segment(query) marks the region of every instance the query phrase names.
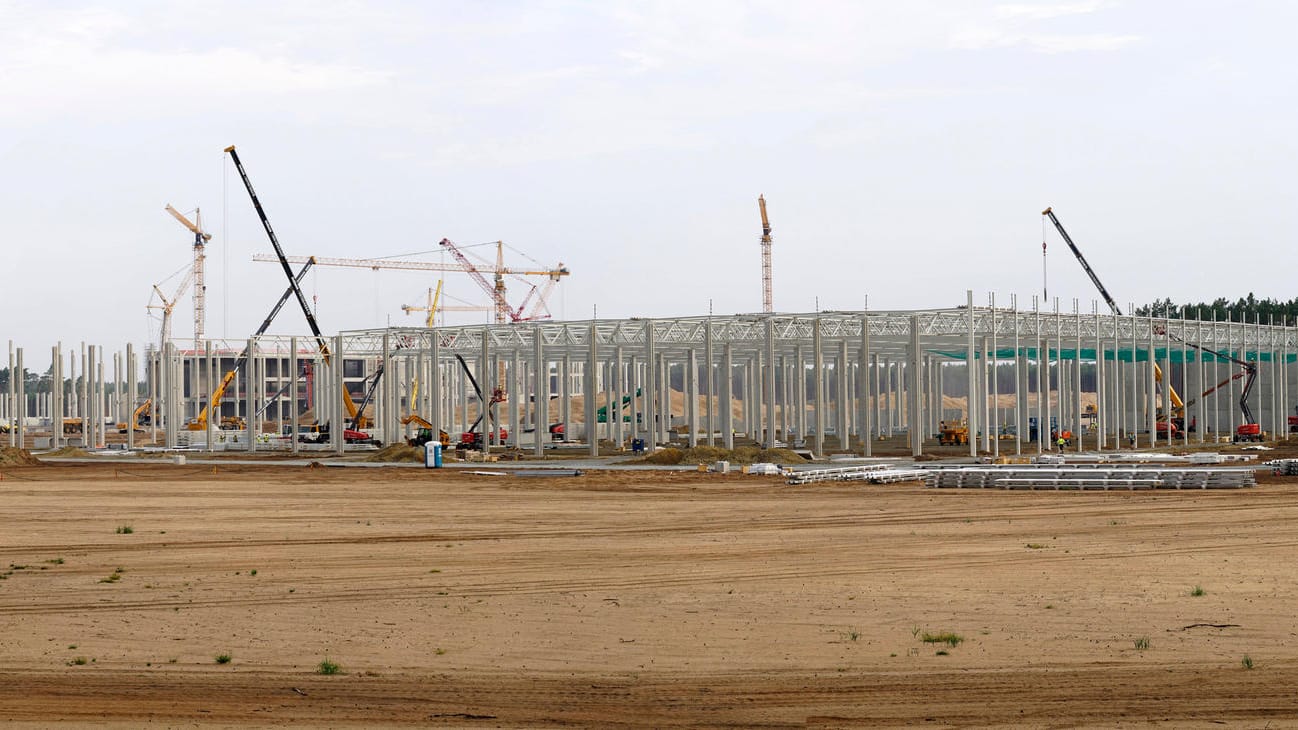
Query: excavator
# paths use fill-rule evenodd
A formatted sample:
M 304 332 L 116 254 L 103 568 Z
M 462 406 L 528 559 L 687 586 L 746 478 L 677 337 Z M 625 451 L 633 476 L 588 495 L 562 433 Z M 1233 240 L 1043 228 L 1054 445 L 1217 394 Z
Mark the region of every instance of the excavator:
M 291 292 L 295 297 L 317 343 L 318 348 L 325 363 L 330 364 L 332 354 L 294 274 L 235 148 L 232 144 L 224 150 L 231 158 L 249 195 L 258 216 L 288 279 Z M 350 420 L 350 427 L 344 427 L 343 435 L 345 443 L 357 443 L 378 444 L 371 435 L 363 431 L 372 425 L 363 411 L 359 409 L 346 388 L 342 388 L 342 396 L 347 415 Z M 315 425 L 315 434 L 320 441 L 328 439 L 329 423 Z
M 130 429 L 136 431 L 143 431 L 142 426 L 151 424 L 152 416 L 152 399 L 147 399 L 133 411 L 129 423 L 118 423 L 117 426 L 119 433 L 126 433 Z
M 1234 437 L 1235 441 L 1261 441 L 1260 426 L 1246 402 L 1257 375 L 1256 365 L 1220 352 L 1182 340 L 1178 337 L 1170 337 L 1189 347 L 1235 363 L 1243 369 L 1199 396 L 1204 397 L 1233 380 L 1242 377 L 1246 378 L 1239 404 L 1246 423 L 1237 427 Z M 1169 382 L 1164 383 L 1163 372 L 1155 361 L 1153 365 L 1156 382 L 1165 384 L 1171 412 L 1165 415 L 1160 413 L 1156 421 L 1156 431 L 1159 437 L 1171 439 L 1179 436 L 1185 429 L 1184 416 L 1187 406 Z M 1041 213 L 1049 218 L 1059 233 L 1115 315 L 1122 316 L 1118 306 L 1053 212 L 1050 206 Z

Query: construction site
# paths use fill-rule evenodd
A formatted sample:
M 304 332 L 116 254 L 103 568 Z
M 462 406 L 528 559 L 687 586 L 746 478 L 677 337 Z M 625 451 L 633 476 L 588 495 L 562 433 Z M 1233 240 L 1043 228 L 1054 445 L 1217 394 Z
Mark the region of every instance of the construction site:
M 1115 725 L 1137 720 L 1178 727 L 1293 721 L 1297 670 L 1287 616 L 1298 590 L 1281 568 L 1297 557 L 1298 327 L 1289 322 L 1138 316 L 1117 304 L 1050 207 L 1042 213 L 1096 287 L 1095 301 L 1000 297 L 981 290 L 934 292 L 928 309 L 782 312 L 774 306 L 773 230 L 765 196 L 758 196 L 753 234 L 761 260 L 761 312 L 572 320 L 552 317 L 547 300 L 581 265 L 511 263 L 522 252 L 495 241 L 487 258 L 444 237 L 438 247 L 452 262 L 377 257 L 351 259 L 285 252 L 234 146 L 227 149 L 271 249 L 246 265 L 277 265 L 285 277 L 260 326 L 239 339 L 210 337 L 205 328 L 205 248 L 213 238 L 198 214 L 165 208 L 185 229 L 192 260 L 175 282 L 155 283 L 158 340 L 145 346 L 9 341 L 9 374 L 49 361 L 44 387 L 14 376 L 0 395 L 0 480 L 12 526 L 0 572 L 0 717 L 19 723 L 371 726 L 401 725 L 770 727 Z M 464 276 L 482 298 L 447 300 L 440 280 L 404 311 L 423 325 L 326 331 L 300 284 L 307 271 L 324 266 Z M 189 296 L 193 330 L 177 334 L 171 314 Z M 298 336 L 268 333 L 279 317 L 306 323 Z M 446 324 L 446 311 L 480 312 L 489 322 Z

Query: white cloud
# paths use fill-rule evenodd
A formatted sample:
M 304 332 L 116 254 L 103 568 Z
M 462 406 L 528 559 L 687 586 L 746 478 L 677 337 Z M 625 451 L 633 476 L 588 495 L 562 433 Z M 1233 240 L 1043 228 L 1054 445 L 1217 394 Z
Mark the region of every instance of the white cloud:
M 1009 18 L 1027 18 L 1035 20 L 1041 20 L 1073 15 L 1092 13 L 1110 4 L 1100 0 L 1087 0 L 1089 1 L 1058 4 L 1015 4 L 999 5 L 994 9 L 997 16 Z
M 1132 34 L 1107 34 L 1099 33 L 1074 35 L 1014 32 L 985 27 L 965 28 L 951 36 L 951 47 L 962 50 L 980 50 L 998 48 L 1025 47 L 1038 52 L 1055 54 L 1060 53 L 1090 51 L 1113 51 L 1142 40 L 1141 36 Z
M 0 118 L 21 118 L 29 121 L 52 114 L 84 113 L 89 109 L 108 118 L 128 118 L 139 115 L 151 115 L 165 109 L 180 109 L 239 95 L 293 94 L 352 89 L 389 83 L 391 74 L 346 63 L 313 61 L 289 56 L 286 52 L 250 47 L 159 46 L 139 41 L 140 25 L 120 13 L 99 9 L 73 11 L 28 10 L 19 23 L 0 28 L 0 97 L 6 100 L 0 111 Z

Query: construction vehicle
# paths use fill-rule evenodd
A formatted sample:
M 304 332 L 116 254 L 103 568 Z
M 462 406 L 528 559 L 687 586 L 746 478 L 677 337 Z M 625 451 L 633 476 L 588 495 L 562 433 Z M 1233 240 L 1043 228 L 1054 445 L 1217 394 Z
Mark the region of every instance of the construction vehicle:
M 140 426 L 151 425 L 152 419 L 152 399 L 147 399 L 133 411 L 128 425 L 127 423 L 118 423 L 117 426 L 119 433 L 126 433 L 129 428 L 135 431 L 144 431 Z
M 325 364 L 331 363 L 332 355 L 325 338 L 299 284 L 300 274 L 295 276 L 273 229 L 234 146 L 230 145 L 224 150 L 231 158 L 250 198 L 289 283 L 290 291 L 295 298 L 308 324 Z M 362 431 L 371 425 L 367 416 L 356 405 L 347 389 L 343 387 L 341 395 L 351 425 L 344 428 L 344 441 L 348 443 L 378 443 Z M 329 430 L 328 424 L 323 424 L 317 431 L 327 434 Z
M 634 398 L 640 397 L 643 389 L 637 388 L 634 395 L 626 395 L 621 400 L 624 413 L 622 420 L 625 422 L 630 422 L 630 417 L 629 413 L 625 413 L 625 409 L 633 402 Z M 608 412 L 609 406 L 605 405 L 597 408 L 597 423 L 608 423 Z M 641 414 L 637 414 L 638 422 Z
M 437 439 L 442 445 L 444 449 L 449 449 L 451 445 L 450 435 L 444 430 L 436 429 L 431 422 L 415 414 L 411 414 L 400 419 L 401 425 L 409 425 L 414 424 L 418 429 L 415 436 L 407 440 L 408 445 L 418 447 L 432 441 L 434 430 L 438 434 Z
M 944 421 L 940 422 L 939 429 L 939 445 L 967 445 L 969 441 L 969 431 L 966 420 L 948 422 Z
M 1183 421 L 1185 404 L 1170 382 L 1164 383 L 1164 374 L 1159 365 L 1155 362 L 1152 364 L 1156 383 L 1163 384 L 1166 390 L 1167 400 L 1170 407 L 1167 414 L 1159 414 L 1156 424 L 1156 430 L 1165 435 L 1170 428 L 1173 439 L 1183 426 Z M 1122 314 L 1116 302 L 1101 282 L 1096 274 L 1053 212 L 1052 207 L 1047 207 L 1041 214 L 1049 218 L 1109 307 L 1114 315 L 1122 316 Z
M 1241 370 L 1205 392 L 1200 398 L 1204 397 L 1230 382 L 1241 377 L 1245 378 L 1239 404 L 1245 423 L 1237 427 L 1233 436 L 1234 442 L 1262 440 L 1261 430 L 1247 402 L 1257 375 L 1257 365 L 1222 352 L 1183 340 L 1168 333 L 1168 337 L 1196 350 L 1230 361 L 1240 366 Z M 1179 396 L 1169 381 L 1165 384 L 1170 405 L 1169 413 L 1159 415 L 1156 421 L 1156 432 L 1160 437 L 1175 438 L 1185 432 L 1184 416 L 1187 405 Z M 1042 214 L 1048 216 L 1072 251 L 1115 315 L 1121 315 L 1120 310 L 1049 207 Z M 1153 363 L 1156 381 L 1163 382 L 1162 372 L 1157 363 Z
M 206 431 L 209 413 L 218 411 L 226 392 L 249 359 L 249 352 L 246 346 L 237 357 L 234 364 L 225 374 L 217 387 L 210 396 L 207 404 L 194 419 L 189 420 L 185 426 L 187 431 Z M 260 337 L 270 326 L 292 293 L 291 287 L 285 291 L 253 335 L 253 339 Z M 223 430 L 247 430 L 246 420 L 238 416 L 225 416 L 220 419 L 218 429 Z M 295 282 L 300 281 L 313 264 L 309 260 L 295 276 Z
M 460 451 L 468 450 L 481 451 L 486 451 L 488 446 L 484 432 L 477 428 L 483 422 L 483 416 L 489 413 L 493 416 L 491 421 L 495 422 L 495 405 L 505 400 L 504 390 L 500 388 L 494 388 L 487 406 L 487 411 L 479 414 L 478 418 L 470 425 L 468 429 L 460 434 L 459 442 L 454 447 Z M 482 390 L 462 355 L 456 354 L 456 358 L 477 395 L 479 401 L 482 401 Z M 504 443 L 508 438 L 508 431 L 502 427 L 498 431 L 498 438 L 497 443 Z

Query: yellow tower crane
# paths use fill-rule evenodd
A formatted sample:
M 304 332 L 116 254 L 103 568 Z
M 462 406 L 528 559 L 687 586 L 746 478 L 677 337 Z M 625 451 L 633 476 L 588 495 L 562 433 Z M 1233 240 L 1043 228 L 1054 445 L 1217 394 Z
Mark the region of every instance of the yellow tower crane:
M 191 221 L 169 204 L 164 209 L 194 234 L 192 275 L 194 284 L 193 299 L 194 333 L 195 349 L 200 349 L 205 330 L 205 280 L 204 276 L 205 244 L 212 236 L 201 229 L 201 211 L 195 208 L 195 221 Z
M 771 228 L 768 217 L 764 195 L 759 195 L 759 207 L 762 225 L 761 249 L 762 267 L 762 295 L 763 311 L 767 313 L 773 312 L 772 274 L 772 262 L 771 251 L 772 245 Z

